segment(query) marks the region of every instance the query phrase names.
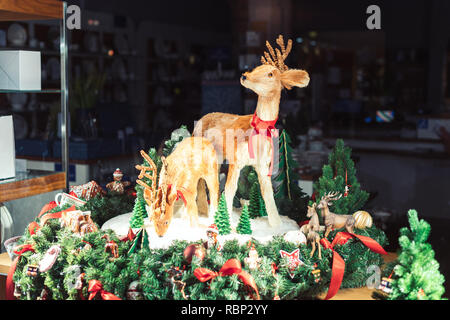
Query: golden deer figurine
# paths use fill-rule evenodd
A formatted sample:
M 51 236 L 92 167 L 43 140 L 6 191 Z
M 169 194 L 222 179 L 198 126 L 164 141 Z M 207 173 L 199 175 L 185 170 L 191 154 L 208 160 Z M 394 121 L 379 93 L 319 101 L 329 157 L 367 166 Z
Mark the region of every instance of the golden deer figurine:
M 326 229 L 324 237 L 326 238 L 333 228 L 334 229 L 345 228 L 348 233 L 353 233 L 353 228 L 355 227 L 359 229 L 362 229 L 366 227 L 371 227 L 372 223 L 372 219 L 369 213 L 363 211 L 359 211 L 352 215 L 342 215 L 333 213 L 329 210 L 329 206 L 333 206 L 333 202 L 338 200 L 343 196 L 338 192 L 330 192 L 323 196 L 317 206 L 317 208 L 321 210 L 321 215 L 324 220 L 324 222 Z
M 309 82 L 309 76 L 307 72 L 302 70 L 290 69 L 284 63 L 292 48 L 292 40 L 289 40 L 286 47 L 281 34 L 276 41 L 282 51 L 277 48 L 274 50 L 270 44 L 266 42 L 269 53 L 265 52 L 261 59 L 262 64 L 250 72 L 246 72 L 241 76 L 240 83 L 245 87 L 255 92 L 258 96 L 257 106 L 254 114 L 241 116 L 237 115 L 217 112 L 208 114 L 202 117 L 196 125 L 194 129 L 193 135 L 206 137 L 211 140 L 221 160 L 226 159 L 229 163 L 227 179 L 225 189 L 225 196 L 229 211 L 231 216 L 233 199 L 235 194 L 241 169 L 245 166 L 252 165 L 257 173 L 262 195 L 268 215 L 269 224 L 273 227 L 278 226 L 281 221 L 274 201 L 271 177 L 274 154 L 272 135 L 276 135 L 275 124 L 278 118 L 281 93 L 283 88 L 290 89 L 294 86 L 299 87 L 306 87 Z M 204 194 L 204 187 L 198 191 Z
M 173 217 L 174 204 L 177 198 L 181 197 L 184 202 L 190 221 L 191 228 L 199 226 L 198 215 L 198 210 L 196 201 L 198 185 L 200 181 L 205 181 L 209 190 L 211 209 L 213 212 L 217 209 L 219 196 L 218 165 L 216 152 L 212 144 L 207 139 L 199 137 L 188 137 L 183 140 L 167 158 L 161 157 L 163 164 L 160 172 L 158 185 L 156 190 L 156 166 L 148 155 L 141 151 L 141 154 L 151 166 L 135 166 L 141 173 L 138 177 L 137 183 L 144 187 L 144 198 L 151 209 L 152 213 L 150 219 L 153 221 L 156 233 L 161 237 L 166 233 Z M 152 185 L 148 185 L 141 181 L 142 177 L 146 177 L 152 180 Z M 151 175 L 145 171 L 151 171 Z

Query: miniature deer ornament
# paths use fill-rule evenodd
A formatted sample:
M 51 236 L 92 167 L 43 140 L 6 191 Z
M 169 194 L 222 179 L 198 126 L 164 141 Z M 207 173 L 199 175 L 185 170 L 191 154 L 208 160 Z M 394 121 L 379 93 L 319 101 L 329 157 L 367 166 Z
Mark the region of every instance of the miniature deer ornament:
M 162 166 L 159 177 L 158 187 L 156 189 L 156 178 L 157 170 L 155 164 L 145 152 L 141 150 L 141 154 L 150 165 L 149 167 L 137 165 L 136 168 L 142 171 L 138 177 L 137 183 L 144 187 L 144 198 L 151 209 L 153 215 L 149 218 L 153 221 L 156 233 L 161 237 L 166 233 L 173 217 L 174 203 L 180 196 L 184 202 L 190 221 L 191 228 L 199 226 L 198 217 L 198 210 L 196 200 L 198 183 L 203 179 L 206 183 L 209 190 L 211 207 L 211 211 L 216 211 L 218 204 L 219 192 L 218 165 L 216 152 L 213 146 L 207 139 L 199 137 L 188 137 L 183 140 L 167 158 L 162 157 L 163 166 Z M 152 184 L 148 185 L 140 179 L 144 177 L 150 178 Z M 152 174 L 147 173 L 149 170 Z
M 281 34 L 276 41 L 282 51 L 277 48 L 274 50 L 270 44 L 266 42 L 269 53 L 265 52 L 261 60 L 262 64 L 250 72 L 245 72 L 240 79 L 241 85 L 255 92 L 258 96 L 258 101 L 254 114 L 241 116 L 224 113 L 210 113 L 201 118 L 194 128 L 194 136 L 202 136 L 208 138 L 214 145 L 220 160 L 226 159 L 229 165 L 227 179 L 225 187 L 225 196 L 230 216 L 232 211 L 233 198 L 236 192 L 240 171 L 245 166 L 250 165 L 255 168 L 261 188 L 261 192 L 267 210 L 269 224 L 273 227 L 279 226 L 281 222 L 274 199 L 271 178 L 274 156 L 274 149 L 272 136 L 276 135 L 275 124 L 278 118 L 281 91 L 283 88 L 290 89 L 294 86 L 299 87 L 306 87 L 309 82 L 309 76 L 306 71 L 293 69 L 289 69 L 284 62 L 292 48 L 292 40 L 288 41 L 285 47 L 283 38 Z M 198 192 L 205 193 L 204 188 Z
M 310 252 L 310 257 L 313 256 L 317 245 L 319 259 L 321 259 L 321 250 L 319 230 L 321 232 L 321 228 L 318 216 L 316 210 L 316 202 L 312 206 L 308 206 L 307 217 L 311 219 L 308 224 L 302 226 L 301 231 L 306 235 L 307 243 L 311 243 L 312 247 L 311 254 Z

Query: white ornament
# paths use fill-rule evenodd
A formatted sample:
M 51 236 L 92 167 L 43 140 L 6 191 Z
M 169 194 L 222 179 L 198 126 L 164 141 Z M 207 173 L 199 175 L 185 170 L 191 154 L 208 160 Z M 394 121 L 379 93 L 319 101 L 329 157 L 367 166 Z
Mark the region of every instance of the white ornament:
M 291 231 L 287 232 L 284 236 L 284 240 L 288 242 L 294 243 L 297 247 L 298 246 L 302 244 L 306 244 L 307 240 L 305 235 L 304 234 L 304 233 L 299 230 L 294 230 L 296 231 Z

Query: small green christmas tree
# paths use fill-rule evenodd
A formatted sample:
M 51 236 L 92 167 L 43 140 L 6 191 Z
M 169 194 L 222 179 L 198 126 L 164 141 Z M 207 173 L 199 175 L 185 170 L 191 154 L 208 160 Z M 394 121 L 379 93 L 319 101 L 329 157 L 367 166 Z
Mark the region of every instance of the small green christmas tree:
M 295 171 L 299 166 L 297 162 L 293 159 L 292 154 L 291 139 L 287 132 L 283 130 L 279 138 L 279 171 L 278 175 L 274 179 L 274 198 L 277 199 L 288 198 L 286 199 L 292 200 L 296 197 L 304 197 L 305 195 L 301 189 L 298 185 L 299 175 Z
M 219 230 L 219 234 L 222 235 L 230 234 L 231 232 L 230 219 L 228 212 L 227 206 L 224 193 L 223 192 L 220 198 L 218 208 L 214 216 L 214 222 Z
M 240 234 L 252 234 L 250 219 L 248 208 L 247 204 L 246 206 L 245 204 L 242 210 L 238 225 L 236 231 Z
M 337 139 L 335 148 L 329 155 L 329 163 L 323 166 L 323 174 L 314 185 L 314 190 L 315 200 L 318 204 L 322 196 L 329 192 L 339 191 L 343 196 L 338 200 L 333 202 L 333 212 L 339 214 L 352 214 L 356 211 L 362 208 L 367 201 L 369 196 L 367 192 L 362 190 L 360 185 L 356 177 L 356 171 L 353 160 L 351 158 L 351 148 L 344 145 L 344 141 L 341 139 Z
M 130 227 L 133 228 L 140 228 L 142 227 L 144 223 L 144 218 L 148 217 L 145 206 L 145 201 L 143 198 L 137 197 L 136 196 L 135 203 L 133 210 L 133 213 L 130 219 Z
M 418 220 L 417 210 L 408 210 L 408 216 L 410 228 L 402 228 L 400 231 L 399 243 L 401 247 L 401 252 L 398 258 L 398 263 L 394 268 L 394 272 L 391 285 L 392 291 L 389 295 L 389 300 L 440 300 L 445 291 L 443 284 L 445 280 L 443 275 L 439 271 L 439 264 L 434 258 L 434 251 L 429 243 L 426 242 L 429 236 L 431 228 L 429 224 L 423 220 Z
M 250 190 L 250 201 L 248 211 L 249 209 L 249 216 L 253 219 L 259 217 L 267 216 L 266 208 L 260 191 L 260 187 L 259 183 L 255 182 L 252 186 Z
M 136 234 L 133 243 L 128 252 L 129 254 L 132 253 L 136 252 L 144 248 L 148 248 L 149 245 L 148 236 L 147 232 L 145 228 L 141 228 Z

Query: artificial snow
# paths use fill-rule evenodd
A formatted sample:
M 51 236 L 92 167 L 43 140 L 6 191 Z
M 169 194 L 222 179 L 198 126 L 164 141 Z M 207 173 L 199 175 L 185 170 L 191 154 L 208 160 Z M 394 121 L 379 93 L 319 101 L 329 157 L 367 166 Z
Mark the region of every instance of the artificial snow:
M 217 239 L 221 245 L 226 241 L 236 239 L 241 244 L 246 244 L 249 240 L 254 239 L 262 243 L 266 243 L 272 240 L 277 235 L 284 236 L 285 240 L 295 243 L 304 243 L 306 240 L 304 235 L 299 230 L 298 224 L 293 220 L 285 216 L 280 215 L 281 223 L 279 227 L 273 229 L 268 222 L 268 217 L 259 217 L 251 220 L 252 235 L 247 235 L 237 234 L 235 230 L 239 221 L 240 214 L 240 210 L 234 208 L 230 221 L 232 229 L 232 233 L 228 235 L 218 235 Z M 190 242 L 195 242 L 199 240 L 207 241 L 206 230 L 208 226 L 214 223 L 214 213 L 209 212 L 209 217 L 199 216 L 200 227 L 196 228 L 190 227 L 189 219 L 182 205 L 177 205 L 178 209 L 175 213 L 166 234 L 162 238 L 157 235 L 151 222 L 146 218 L 144 225 L 149 235 L 149 245 L 151 249 L 162 248 L 168 248 L 174 240 L 184 240 Z M 103 230 L 112 229 L 119 237 L 127 235 L 129 228 L 129 221 L 132 213 L 127 213 L 113 218 L 104 223 L 101 229 Z

